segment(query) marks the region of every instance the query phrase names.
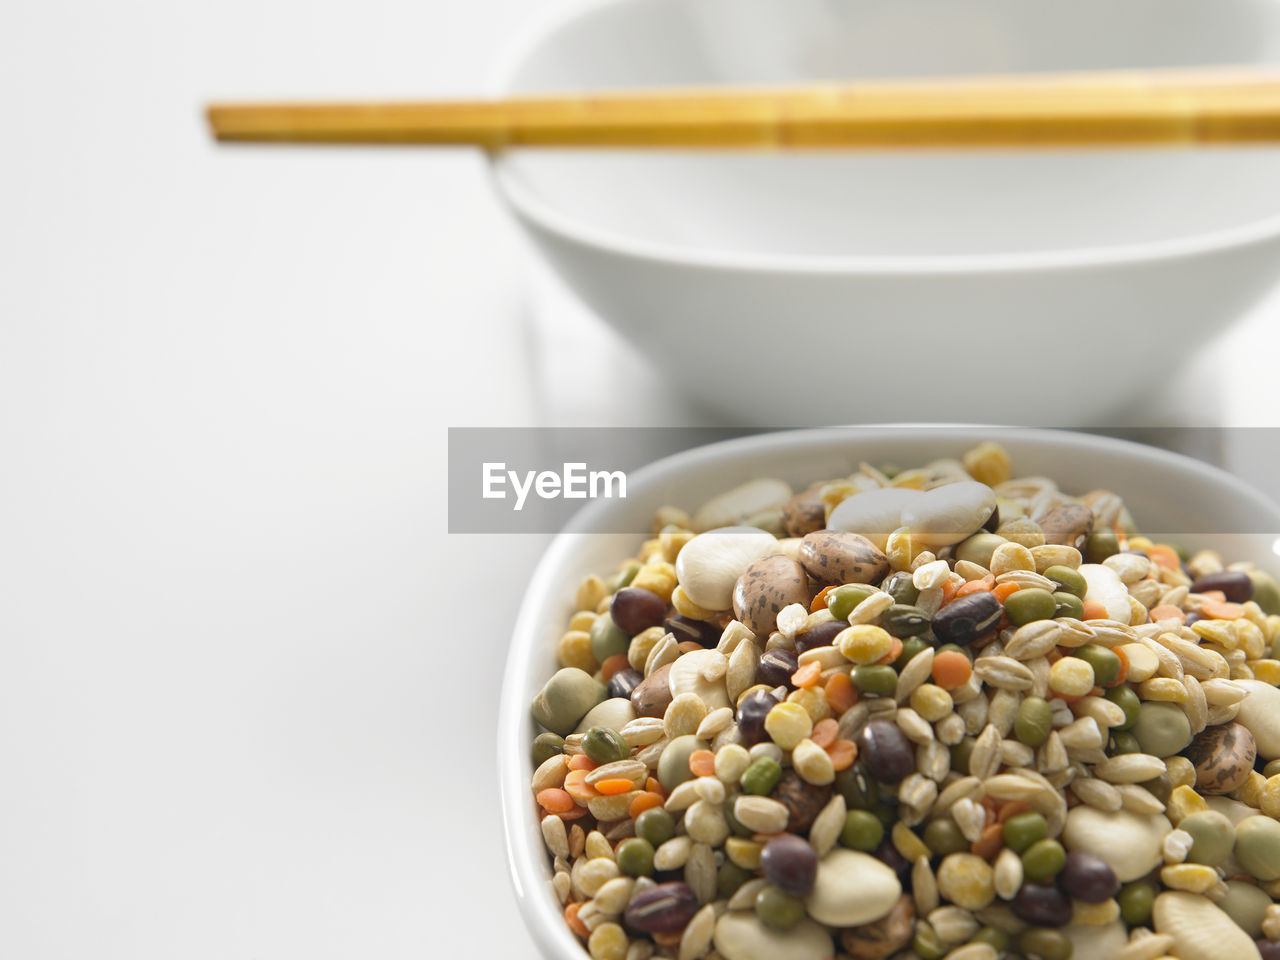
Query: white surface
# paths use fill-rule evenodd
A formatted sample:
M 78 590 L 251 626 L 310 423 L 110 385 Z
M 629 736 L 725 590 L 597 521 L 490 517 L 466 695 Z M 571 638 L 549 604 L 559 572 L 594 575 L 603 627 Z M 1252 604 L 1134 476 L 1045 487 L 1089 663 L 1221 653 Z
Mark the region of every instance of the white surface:
M 703 448 L 666 459 L 632 475 L 628 500 L 600 500 L 578 516 L 552 545 L 532 576 L 507 664 L 499 740 L 504 817 L 520 888 L 520 906 L 548 957 L 571 960 L 581 956 L 563 923 L 548 885 L 550 870 L 527 785 L 533 769 L 523 744 L 532 740 L 534 726 L 524 703 L 532 698 L 555 669 L 555 638 L 572 611 L 572 587 L 586 575 L 615 566 L 628 548 L 627 536 L 600 532 L 643 527 L 646 519 L 665 502 L 668 490 L 679 489 L 688 497 L 690 509 L 739 482 L 743 476 L 773 475 L 799 489 L 818 477 L 843 476 L 855 471 L 860 460 L 920 463 L 935 456 L 957 456 L 987 434 L 980 428 L 933 429 L 925 427 L 797 431 L 773 436 L 757 436 Z M 1000 437 L 1021 472 L 1054 477 L 1066 491 L 1093 488 L 1103 476 L 1151 533 L 1186 533 L 1187 503 L 1201 505 L 1195 521 L 1200 530 L 1254 530 L 1254 534 L 1179 536 L 1193 546 L 1213 547 L 1232 557 L 1274 567 L 1275 532 L 1280 530 L 1280 504 L 1266 501 L 1227 473 L 1147 447 L 1078 434 L 1030 430 L 1003 432 Z
M 924 420 L 956 416 L 945 398 L 915 385 L 932 381 L 964 384 L 964 418 L 1061 425 L 1115 418 L 1184 356 L 1184 342 L 1234 323 L 1280 274 L 1280 151 L 1255 147 L 1190 151 L 765 152 L 531 151 L 500 157 L 497 180 L 534 241 L 569 284 L 625 337 L 708 407 L 746 424 Z M 577 0 L 568 13 L 547 20 L 502 74 L 502 86 L 522 93 L 652 85 L 803 83 L 882 74 L 978 74 L 1278 62 L 1280 8 L 1266 0 L 1090 0 L 1065 7 L 1056 0 L 842 0 Z M 1143 342 L 1143 364 L 1106 343 L 1140 317 L 1158 320 L 1162 335 Z M 802 372 L 811 389 L 789 389 L 779 371 Z M 1000 389 L 981 389 L 982 374 L 999 379 Z M 1088 390 L 1070 389 L 1087 376 Z
M 406 95 L 480 90 L 494 49 L 542 6 L 534 0 L 368 0 L 77 3 L 21 0 L 7 6 L 0 41 L 0 789 L 0 956 L 31 960 L 254 960 L 463 956 L 533 957 L 506 880 L 493 755 L 496 683 L 521 587 L 546 540 L 448 537 L 444 501 L 445 428 L 472 424 L 681 422 L 696 418 L 676 400 L 653 395 L 652 372 L 600 325 L 563 306 L 552 286 L 527 306 L 520 244 L 492 198 L 481 159 L 465 153 L 214 149 L 196 113 L 207 97 Z M 1231 417 L 1275 412 L 1273 357 L 1257 347 L 1274 327 L 1274 311 L 1259 316 L 1207 375 L 1228 393 Z

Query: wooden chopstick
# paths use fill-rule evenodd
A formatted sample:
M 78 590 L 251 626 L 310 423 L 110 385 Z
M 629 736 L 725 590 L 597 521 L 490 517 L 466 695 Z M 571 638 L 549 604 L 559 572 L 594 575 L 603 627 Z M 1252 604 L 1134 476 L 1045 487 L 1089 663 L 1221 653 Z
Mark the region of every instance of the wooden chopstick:
M 1171 146 L 1280 142 L 1280 71 L 1227 68 L 841 83 L 789 88 L 672 88 L 497 100 L 211 104 L 207 112 L 211 128 L 218 141 L 329 144 L 473 145 L 493 151 L 508 147 L 701 148 L 759 149 L 848 148 Z

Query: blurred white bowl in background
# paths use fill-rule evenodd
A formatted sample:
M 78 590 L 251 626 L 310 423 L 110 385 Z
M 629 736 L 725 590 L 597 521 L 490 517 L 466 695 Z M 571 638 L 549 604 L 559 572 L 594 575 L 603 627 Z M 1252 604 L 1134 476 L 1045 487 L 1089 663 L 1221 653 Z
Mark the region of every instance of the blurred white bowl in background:
M 670 382 L 732 422 L 768 425 L 925 418 L 1068 425 L 1101 423 L 1154 383 L 1171 377 L 1186 356 L 1241 316 L 1272 284 L 1280 267 L 1280 149 L 1255 147 L 1202 150 L 773 153 L 516 150 L 496 157 L 493 170 L 501 192 L 541 252 L 596 313 L 669 374 Z M 1265 0 L 782 0 L 590 0 L 562 10 L 536 30 L 502 71 L 501 88 L 516 93 L 694 84 L 791 83 L 830 79 L 1280 62 L 1280 5 Z

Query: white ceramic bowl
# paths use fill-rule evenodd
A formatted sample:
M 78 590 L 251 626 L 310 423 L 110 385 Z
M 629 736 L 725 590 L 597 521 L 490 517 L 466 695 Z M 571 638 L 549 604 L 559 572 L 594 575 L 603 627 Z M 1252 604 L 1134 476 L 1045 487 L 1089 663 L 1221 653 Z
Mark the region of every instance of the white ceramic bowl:
M 1251 560 L 1274 571 L 1277 567 L 1276 544 L 1280 529 L 1280 507 L 1227 473 L 1193 459 L 1118 440 L 1066 432 L 960 427 L 885 427 L 794 431 L 761 435 L 702 447 L 658 462 L 629 476 L 627 500 L 600 500 L 583 509 L 548 549 L 528 586 L 516 623 L 503 683 L 498 750 L 502 808 L 512 876 L 521 912 L 539 948 L 549 959 L 580 960 L 585 954 L 564 924 L 549 883 L 551 873 L 529 788 L 532 769 L 528 751 L 534 734 L 528 707 L 533 697 L 556 668 L 554 647 L 571 613 L 577 584 L 588 574 L 610 570 L 636 550 L 642 535 L 598 532 L 624 529 L 647 530 L 654 510 L 667 502 L 693 509 L 710 496 L 757 476 L 778 476 L 799 487 L 817 479 L 849 474 L 862 460 L 916 464 L 941 456 L 957 456 L 979 440 L 995 437 L 1010 451 L 1018 475 L 1044 474 L 1053 478 L 1069 493 L 1105 487 L 1122 495 L 1142 530 L 1179 537 L 1188 546 L 1217 547 L 1231 560 Z
M 772 153 L 519 151 L 500 156 L 493 167 L 501 192 L 541 252 L 591 307 L 689 393 L 735 423 L 770 425 L 954 419 L 1060 426 L 1098 424 L 1159 378 L 1167 378 L 1190 348 L 1229 325 L 1270 286 L 1280 265 L 1280 151 L 1256 147 L 1202 151 Z M 500 87 L 515 93 L 682 84 L 787 83 L 825 79 L 1278 62 L 1280 58 L 1280 5 L 1268 0 L 682 0 L 586 0 L 561 9 L 532 34 L 502 71 Z

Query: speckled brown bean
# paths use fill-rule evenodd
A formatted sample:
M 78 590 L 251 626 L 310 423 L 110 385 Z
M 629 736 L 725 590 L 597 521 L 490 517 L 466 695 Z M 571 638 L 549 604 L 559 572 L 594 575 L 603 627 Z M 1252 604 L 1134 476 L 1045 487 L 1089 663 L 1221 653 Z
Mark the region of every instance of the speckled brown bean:
M 832 785 L 817 786 L 806 783 L 794 770 L 785 770 L 770 795 L 771 798 L 781 803 L 788 809 L 789 817 L 786 830 L 798 834 L 806 833 L 819 813 L 831 798 L 833 791 Z
M 884 960 L 904 947 L 912 939 L 915 911 L 911 895 L 904 893 L 889 913 L 883 918 L 872 923 L 843 930 L 840 934 L 840 941 L 845 953 L 855 960 Z
M 669 684 L 670 663 L 657 669 L 632 690 L 630 697 L 633 707 L 638 717 L 662 718 L 673 697 Z
M 1086 505 L 1074 503 L 1062 503 L 1053 507 L 1037 521 L 1044 533 L 1047 544 L 1069 545 L 1078 549 L 1082 547 L 1092 529 L 1094 519 L 1092 511 Z
M 878 583 L 889 571 L 889 562 L 884 553 L 863 536 L 848 532 L 824 530 L 805 535 L 799 547 L 799 560 L 814 579 L 827 584 L 862 583 Z
M 774 555 L 754 561 L 738 579 L 733 594 L 733 609 L 736 617 L 760 638 L 766 637 L 775 629 L 777 613 L 790 604 L 799 603 L 807 607 L 810 600 L 807 578 L 803 567 L 796 561 L 782 555 Z
M 1256 758 L 1256 742 L 1249 729 L 1238 723 L 1233 722 L 1207 728 L 1192 741 L 1185 754 L 1196 768 L 1196 788 L 1203 794 L 1218 795 L 1229 793 L 1244 783 L 1253 768 Z
M 782 508 L 782 520 L 788 536 L 802 537 L 812 532 L 823 529 L 826 521 L 825 506 L 821 498 L 821 491 L 825 484 L 819 481 L 806 490 L 792 496 Z

